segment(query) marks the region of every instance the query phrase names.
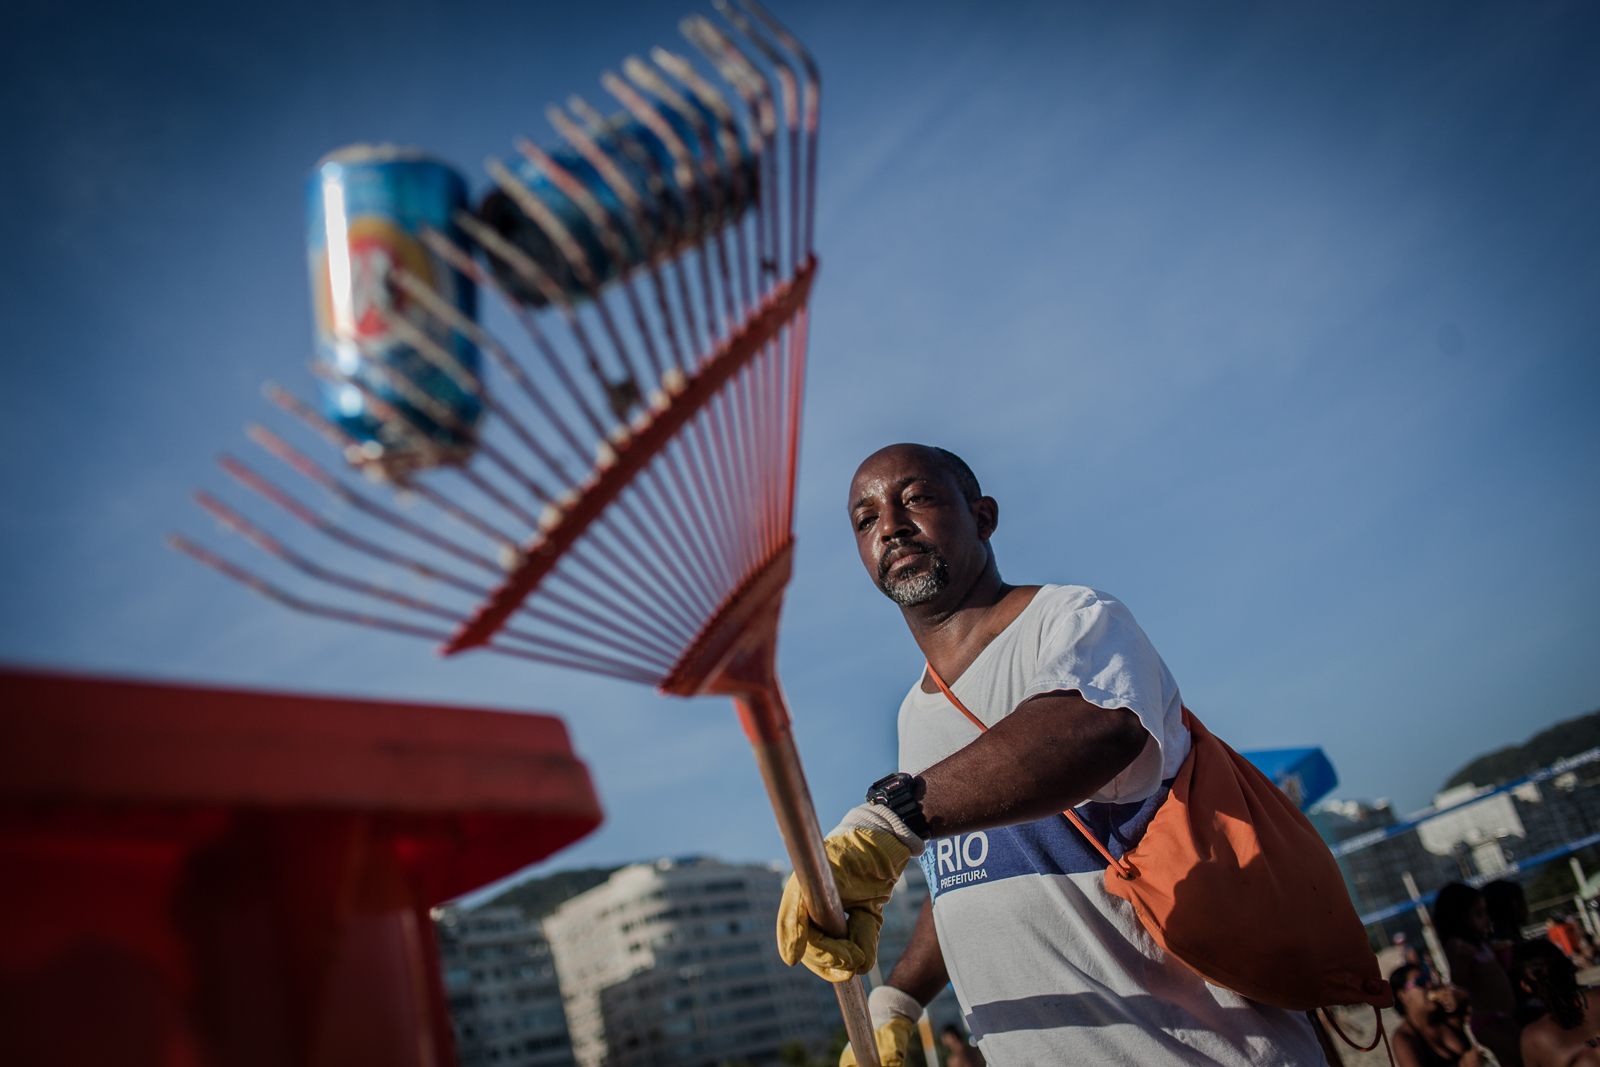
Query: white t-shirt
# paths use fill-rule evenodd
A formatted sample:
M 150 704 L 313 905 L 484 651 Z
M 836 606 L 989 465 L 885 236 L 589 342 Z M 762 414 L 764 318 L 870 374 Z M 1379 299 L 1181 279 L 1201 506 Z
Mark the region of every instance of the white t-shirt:
M 1206 982 L 1154 944 L 1127 902 L 1104 891 L 1105 859 L 1059 815 L 1046 819 L 933 841 L 922 856 L 943 957 L 970 1030 L 990 1063 L 1002 1067 L 1073 1063 L 1149 1067 L 1206 1064 L 1234 1067 L 1321 1065 L 1325 1060 L 1305 1015 L 1262 1005 Z M 1181 720 L 1181 698 L 1171 674 L 1124 604 L 1083 586 L 1044 586 L 1016 619 L 986 647 L 952 686 L 955 695 L 990 727 L 1031 696 L 1074 689 L 1093 705 L 1134 711 L 1150 734 L 1140 757 L 1076 812 L 1118 857 L 1138 843 L 1189 751 L 1189 735 Z M 899 712 L 900 770 L 916 774 L 974 741 L 980 732 L 940 693 L 923 693 L 919 675 Z

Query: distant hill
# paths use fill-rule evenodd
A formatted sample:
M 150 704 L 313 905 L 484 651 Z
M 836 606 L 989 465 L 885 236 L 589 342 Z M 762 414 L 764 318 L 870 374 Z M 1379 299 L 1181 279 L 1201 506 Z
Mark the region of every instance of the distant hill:
M 1600 745 L 1600 709 L 1586 715 L 1557 724 L 1535 735 L 1525 743 L 1508 747 L 1480 756 L 1463 767 L 1444 784 L 1443 790 L 1470 783 L 1480 786 L 1494 785 L 1517 778 L 1550 764 L 1563 757 L 1573 755 Z
M 522 883 L 500 894 L 481 906 L 513 906 L 521 908 L 525 916 L 531 920 L 541 919 L 552 913 L 567 900 L 605 882 L 619 867 L 608 867 L 559 872 Z

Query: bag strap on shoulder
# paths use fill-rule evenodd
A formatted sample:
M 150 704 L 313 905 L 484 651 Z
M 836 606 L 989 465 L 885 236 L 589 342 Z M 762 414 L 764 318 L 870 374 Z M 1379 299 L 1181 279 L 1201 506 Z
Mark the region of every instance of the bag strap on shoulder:
M 1139 871 L 1132 863 L 1114 856 L 1073 810 L 1068 809 L 1061 813 L 1108 862 L 1123 880 L 1132 880 L 1138 877 Z M 928 661 L 926 668 L 928 674 L 949 702 L 982 732 L 987 732 L 988 727 L 960 701 Z

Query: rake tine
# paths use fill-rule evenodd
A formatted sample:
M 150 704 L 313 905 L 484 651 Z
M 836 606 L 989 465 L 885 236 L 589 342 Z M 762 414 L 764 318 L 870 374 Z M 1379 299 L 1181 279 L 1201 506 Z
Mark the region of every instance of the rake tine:
M 602 84 L 633 116 L 660 140 L 674 160 L 674 177 L 679 187 L 685 192 L 693 214 L 689 232 L 697 238 L 707 233 L 714 224 L 706 209 L 706 194 L 696 177 L 693 155 L 673 128 L 648 101 L 623 79 L 609 71 L 602 74 Z M 702 289 L 707 305 L 708 332 L 715 336 L 717 332 L 717 317 L 709 270 L 702 245 L 693 249 L 700 268 Z M 686 287 L 683 299 L 688 300 Z
M 555 457 L 533 436 L 516 416 L 484 389 L 478 379 L 472 377 L 473 395 L 479 398 L 487 409 L 503 420 L 511 432 L 569 489 L 576 483 Z M 452 365 L 467 373 L 457 360 L 432 338 L 402 317 L 380 307 L 379 312 L 393 332 L 436 366 L 443 368 Z M 429 291 L 405 273 L 402 280 L 420 291 Z M 424 311 L 431 313 L 431 309 L 424 303 Z M 443 307 L 449 307 L 441 301 L 436 302 Z M 464 318 L 457 311 L 456 318 Z
M 580 94 L 570 94 L 567 103 L 568 108 L 586 124 L 592 133 L 597 133 L 605 126 L 606 122 L 604 115 L 585 100 Z
M 648 645 L 650 650 L 666 658 L 668 667 L 676 657 L 678 651 L 674 648 L 649 641 L 633 631 L 625 630 L 613 622 L 556 593 L 544 591 L 543 598 L 561 609 L 631 641 Z M 524 604 L 517 611 L 553 626 L 564 627 L 571 625 L 569 620 L 548 614 Z
M 246 428 L 246 434 L 257 444 L 341 501 L 392 527 L 465 561 L 494 573 L 501 569 L 491 560 L 449 540 L 383 506 L 368 500 L 269 430 L 257 423 Z
M 300 555 L 250 522 L 241 515 L 204 491 L 195 493 L 196 502 L 216 519 L 242 536 L 257 548 L 309 576 L 341 588 L 459 624 L 466 620 L 466 616 L 435 605 L 427 601 L 401 594 L 361 580 L 340 574 Z M 487 595 L 487 588 L 477 592 L 467 589 L 475 596 Z
M 626 424 L 628 410 L 636 398 L 643 399 L 637 384 L 639 375 L 603 300 L 598 274 L 587 253 L 558 215 L 500 162 L 491 158 L 485 164 L 497 184 L 553 241 L 559 253 L 568 261 L 579 281 L 587 291 L 618 356 L 625 377 L 622 383 L 612 383 L 604 375 L 596 361 L 592 368 L 604 385 L 618 421 Z M 626 259 L 617 259 L 619 275 L 626 263 Z M 603 233 L 610 233 L 608 224 L 600 227 Z M 562 306 L 570 308 L 570 300 Z M 625 388 L 632 383 L 631 392 Z
M 421 236 L 425 244 L 477 284 L 498 293 L 505 305 L 519 321 L 576 406 L 598 436 L 605 437 L 605 430 L 553 346 L 533 318 L 511 294 L 504 289 L 492 273 L 483 271 L 469 255 L 436 231 L 425 230 Z M 575 454 L 585 464 L 589 463 L 588 449 L 554 412 L 518 364 L 507 356 L 507 369 L 514 367 L 512 377 L 520 383 L 530 398 L 551 420 Z M 534 271 L 525 277 L 544 276 L 530 260 L 520 265 L 509 260 L 503 260 L 520 272 L 524 265 Z M 521 255 L 514 247 L 506 245 L 510 252 Z M 498 235 L 485 227 L 489 234 L 498 240 Z
M 651 488 L 673 518 L 673 526 L 664 522 L 654 500 L 642 484 L 635 487 L 637 495 L 644 507 L 657 522 L 672 543 L 673 550 L 689 562 L 699 584 L 696 590 L 714 589 L 717 584 L 716 578 L 704 555 L 702 547 L 696 540 L 674 497 L 664 491 L 656 465 L 652 464 L 645 474 Z
M 259 474 L 233 457 L 223 454 L 218 461 L 223 470 L 239 482 L 303 523 L 351 549 L 379 560 L 405 569 L 422 578 L 436 581 L 474 596 L 482 596 L 488 592 L 484 588 L 409 556 L 394 551 L 351 532 L 324 518 Z
M 664 369 L 631 281 L 632 270 L 623 271 L 629 260 L 618 230 L 618 222 L 607 209 L 603 207 L 586 186 L 553 159 L 525 138 L 519 138 L 515 141 L 519 151 L 571 200 L 576 204 L 589 220 L 618 266 L 626 295 L 657 382 L 661 380 Z M 649 248 L 636 223 L 633 228 L 643 254 L 640 258 L 648 258 Z M 614 171 L 615 167 L 603 152 L 596 151 L 594 156 L 604 160 L 608 168 Z M 573 132 L 582 139 L 582 134 L 574 128 Z M 626 365 L 632 370 L 632 361 L 628 359 Z
M 655 628 L 661 623 L 646 623 L 632 612 L 619 606 L 609 597 L 586 585 L 570 572 L 568 568 L 557 566 L 548 577 L 562 581 L 576 589 L 588 598 L 601 604 L 628 621 L 638 630 L 649 635 L 656 640 L 674 647 L 684 647 L 689 635 L 681 635 L 673 626 L 667 626 L 665 630 Z M 587 561 L 578 560 L 574 552 L 573 560 L 595 576 L 605 579 L 604 573 Z M 622 594 L 629 604 L 638 606 L 624 591 Z
M 551 240 L 559 253 L 572 269 L 580 284 L 592 295 L 598 287 L 597 275 L 586 251 L 559 217 L 498 159 L 489 156 L 484 164 L 496 184 Z
M 702 611 L 714 610 L 715 606 L 706 604 L 702 590 L 686 570 L 680 570 L 679 564 L 672 555 L 657 554 L 657 558 L 662 570 L 669 571 L 676 584 L 676 588 L 667 589 L 673 596 Z M 625 495 L 618 498 L 617 507 L 647 545 L 652 533 L 651 528 L 642 522 Z M 598 520 L 600 526 L 624 543 L 641 543 L 629 538 L 609 516 Z M 673 542 L 674 551 L 679 553 L 679 559 L 685 559 L 669 527 L 661 525 L 661 534 Z M 650 567 L 653 576 L 662 587 L 667 585 L 664 574 Z
M 700 166 L 707 203 L 706 227 L 701 237 L 701 255 L 707 239 L 714 244 L 718 253 L 718 266 L 728 314 L 724 320 L 724 333 L 730 332 L 738 317 L 722 231 L 723 224 L 732 220 L 732 215 L 724 205 L 721 187 L 718 147 L 703 116 L 686 101 L 663 77 L 637 57 L 630 56 L 623 62 L 623 70 L 630 81 L 659 99 L 687 122 L 695 132 L 701 147 Z
M 586 252 L 560 217 L 498 160 L 491 158 L 485 164 L 497 184 L 551 239 L 588 293 L 616 352 L 625 377 L 622 383 L 610 383 L 591 354 L 592 368 L 606 389 L 613 411 L 619 422 L 626 424 L 628 409 L 643 396 L 637 385 L 639 375 L 603 300 L 598 275 Z M 567 300 L 563 305 L 574 317 L 576 313 Z M 618 259 L 616 264 L 621 274 L 625 259 Z M 601 227 L 603 233 L 610 233 L 609 224 Z
M 798 120 L 797 95 L 794 74 L 777 51 L 757 33 L 746 17 L 725 0 L 713 0 L 713 5 L 720 15 L 729 22 L 740 35 L 759 51 L 777 73 L 780 92 L 771 94 L 776 99 L 781 96 L 786 127 L 790 132 L 790 156 L 798 150 L 797 130 Z M 778 165 L 775 150 L 773 154 L 772 211 L 771 221 L 773 240 L 772 251 L 775 264 L 782 264 L 778 199 L 776 184 Z M 797 235 L 791 233 L 789 245 L 791 254 L 791 276 L 794 263 L 798 262 L 798 251 L 795 242 Z M 796 180 L 799 173 L 791 166 L 791 180 Z M 763 74 L 764 80 L 770 81 L 770 76 Z M 797 194 L 791 188 L 791 199 Z
M 586 546 L 600 555 L 610 566 L 610 571 L 586 560 L 581 550 L 573 550 L 574 557 L 581 562 L 588 562 L 594 575 L 620 592 L 621 588 L 612 576 L 621 575 L 638 588 L 648 588 L 651 583 L 623 558 L 601 537 L 589 538 Z M 667 596 L 658 598 L 661 608 L 659 617 L 664 621 L 669 617 L 691 637 L 700 627 L 694 619 L 684 613 L 673 590 L 658 572 L 648 567 L 650 580 Z M 618 536 L 614 520 L 609 516 L 602 516 L 596 522 L 596 526 L 614 536 Z M 635 598 L 641 610 L 655 611 L 655 607 L 648 598 Z
M 638 670 L 638 666 L 540 635 L 514 629 L 506 628 L 504 635 L 537 647 L 578 659 L 607 665 L 619 670 Z M 645 665 L 650 665 L 647 659 Z
M 534 646 L 564 651 L 569 656 L 585 655 L 593 658 L 592 662 L 603 663 L 621 669 L 626 661 L 611 658 L 606 652 L 596 651 L 552 640 L 540 634 L 508 625 L 503 632 L 506 638 L 527 643 Z M 652 672 L 661 671 L 660 661 L 648 655 L 638 647 L 625 645 L 588 632 L 568 622 L 562 627 L 566 632 L 579 635 L 614 654 L 633 657 L 635 663 L 627 666 Z
M 687 368 L 656 262 L 668 247 L 664 234 L 651 225 L 642 201 L 633 185 L 586 131 L 566 117 L 560 110 L 552 106 L 545 113 L 551 124 L 595 170 L 628 212 L 633 229 L 646 253 L 646 266 L 650 275 L 668 342 L 678 369 Z M 629 277 L 626 287 L 641 333 L 646 339 L 647 351 L 662 381 L 667 381 L 659 362 L 633 286 L 633 280 Z
M 523 279 L 537 287 L 548 302 L 560 308 L 583 352 L 587 365 L 604 392 L 608 392 L 612 384 L 606 377 L 567 296 L 532 259 L 489 227 L 462 211 L 455 220 L 469 235 L 492 256 L 509 266 Z M 551 357 L 552 365 L 568 386 L 599 438 L 605 439 L 609 433 L 568 376 L 564 364 Z M 532 323 L 531 317 L 524 322 Z M 515 298 L 510 298 L 515 306 Z
M 497 642 L 491 642 L 481 646 L 492 652 L 522 659 L 565 668 L 575 668 L 625 681 L 648 685 L 653 683 L 659 675 L 654 673 L 633 668 L 621 670 L 575 662 L 504 645 Z
M 262 388 L 268 398 L 283 409 L 299 418 L 310 428 L 326 439 L 348 459 L 353 451 L 359 458 L 352 463 L 359 463 L 360 446 L 339 428 L 296 397 L 272 383 L 268 383 Z M 441 493 L 418 481 L 411 484 L 408 489 L 450 516 L 500 544 L 503 551 L 520 552 L 519 544 L 515 539 Z M 530 517 L 529 526 L 534 525 Z
M 715 245 L 730 325 L 739 320 L 741 312 L 749 309 L 748 289 L 737 307 L 723 230 L 725 225 L 738 225 L 737 211 L 743 190 L 743 156 L 732 130 L 735 119 L 725 100 L 700 78 L 686 60 L 655 47 L 651 55 L 664 69 L 673 68 L 686 77 L 679 78 L 719 122 L 714 136 L 702 113 L 690 105 L 667 80 L 639 59 L 630 56 L 624 63 L 624 70 L 629 78 L 661 99 L 687 120 L 695 130 L 702 146 L 702 166 L 710 193 L 714 222 L 711 238 Z M 725 202 L 720 178 L 726 171 L 733 195 L 732 203 Z
M 723 547 L 720 529 L 713 533 L 714 522 L 709 522 L 705 512 L 709 498 L 704 495 L 697 497 L 689 493 L 684 468 L 689 468 L 689 477 L 699 485 L 698 474 L 682 453 L 686 447 L 681 440 L 662 450 L 666 460 L 667 473 L 678 490 L 677 498 L 653 477 L 652 485 L 664 500 L 673 501 L 682 498 L 685 509 L 702 540 L 689 539 L 704 555 L 701 545 L 715 545 L 720 551 L 706 559 L 705 564 L 712 576 L 714 587 L 730 588 L 735 582 L 727 565 L 728 554 Z
M 532 530 L 539 529 L 539 519 L 513 501 L 498 488 L 471 468 L 457 468 L 457 473 L 466 481 L 481 493 Z
M 476 394 L 483 403 L 486 409 L 501 418 L 516 438 L 545 465 L 548 470 L 569 489 L 574 488 L 576 483 L 563 467 L 526 428 L 515 415 L 479 386 Z M 398 336 L 437 366 L 447 361 L 459 365 L 440 345 L 410 323 L 388 311 L 379 309 L 384 320 Z M 515 478 L 522 479 L 516 468 L 503 460 L 496 459 Z M 532 492 L 544 499 L 543 490 L 527 482 Z M 478 448 L 493 457 L 497 454 L 480 442 Z
M 414 407 L 422 407 L 431 418 L 463 433 L 468 429 L 443 405 L 429 396 L 401 373 L 380 363 L 372 363 L 373 367 Z M 387 412 L 383 419 L 393 425 L 400 425 L 419 436 L 431 440 L 426 433 L 401 409 L 385 401 L 359 380 L 341 374 L 333 368 L 319 363 L 313 365 L 313 372 L 328 379 L 357 388 L 375 412 Z M 535 481 L 528 477 L 502 453 L 487 442 L 478 440 L 475 449 L 498 467 L 543 505 L 553 504 L 556 498 Z
M 785 125 L 789 133 L 789 193 L 791 272 L 803 262 L 800 250 L 801 231 L 800 134 L 799 94 L 797 81 L 791 59 L 769 43 L 757 29 L 733 8 L 728 0 L 713 0 L 714 7 L 726 18 L 767 57 L 778 72 L 783 90 Z M 758 10 L 745 5 L 752 14 Z
M 816 143 L 820 116 L 820 70 L 809 50 L 796 38 L 757 0 L 738 0 L 741 6 L 763 24 L 785 50 L 799 59 L 805 74 L 804 100 L 805 112 L 804 122 L 807 141 L 806 162 L 804 258 L 809 258 L 812 253 L 815 210 L 817 151 Z
M 776 113 L 770 84 L 738 46 L 701 15 L 693 15 L 681 22 L 681 31 L 717 68 L 719 72 L 738 92 L 753 117 L 749 127 L 759 179 L 754 213 L 757 233 L 758 279 L 774 280 L 778 273 L 776 247 L 770 247 L 775 235 L 769 236 L 766 211 L 769 202 L 774 203 L 777 194 L 775 162 L 776 143 L 773 139 L 776 129 Z
M 374 304 L 374 309 L 390 331 L 398 335 L 402 342 L 412 347 L 432 365 L 444 373 L 459 388 L 472 397 L 481 399 L 484 394 L 482 382 L 476 374 L 464 366 L 454 354 L 448 351 L 434 339 L 405 318 L 380 304 Z
M 661 280 L 657 264 L 663 261 L 677 283 L 681 300 L 680 312 L 684 317 L 692 351 L 691 357 L 697 357 L 701 349 L 696 322 L 691 312 L 687 287 L 680 270 L 678 257 L 670 256 L 673 249 L 688 241 L 677 229 L 672 212 L 663 212 L 662 226 L 650 266 L 652 280 L 665 327 L 680 370 L 688 371 L 690 363 L 679 349 L 674 319 L 667 302 L 666 288 Z M 643 147 L 625 128 L 615 130 L 613 135 L 616 145 L 644 170 L 651 195 L 664 203 L 672 198 L 663 179 L 655 156 Z M 581 98 L 573 97 L 568 103 L 574 106 L 583 103 Z
M 449 640 L 449 633 L 426 629 L 407 623 L 311 602 L 289 593 L 231 562 L 176 534 L 168 534 L 167 541 L 169 546 L 229 577 L 262 595 L 296 611 L 333 620 L 357 624 L 436 641 Z
M 532 382 L 521 365 L 499 341 L 447 302 L 440 299 L 432 289 L 400 267 L 391 275 L 402 288 L 431 314 L 476 345 L 489 352 L 496 363 L 522 390 L 567 443 L 581 456 L 585 453 L 582 444 L 560 415 Z M 468 261 L 473 270 L 472 280 L 481 286 L 485 282 L 476 266 Z

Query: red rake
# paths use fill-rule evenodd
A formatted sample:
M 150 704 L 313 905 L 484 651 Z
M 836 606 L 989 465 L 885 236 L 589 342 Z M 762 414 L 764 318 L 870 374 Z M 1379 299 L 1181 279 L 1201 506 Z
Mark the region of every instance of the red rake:
M 663 694 L 732 696 L 751 744 L 810 913 L 824 930 L 841 937 L 847 929 L 776 672 L 777 620 L 792 561 L 794 499 L 809 295 L 817 267 L 812 249 L 819 99 L 818 71 L 808 52 L 753 0 L 737 10 L 718 0 L 730 30 L 691 16 L 683 32 L 733 91 L 741 113 L 687 60 L 658 49 L 603 79 L 604 88 L 672 151 L 673 181 L 694 189 L 688 218 L 666 225 L 596 141 L 617 124 L 577 98 L 548 114 L 557 130 L 606 185 L 589 184 L 533 144 L 518 143 L 525 160 L 584 214 L 603 257 L 507 167 L 492 159 L 487 167 L 507 199 L 544 232 L 580 295 L 478 217 L 455 218 L 493 269 L 438 231 L 421 235 L 430 253 L 476 284 L 497 292 L 528 335 L 520 355 L 398 265 L 387 276 L 392 306 L 377 308 L 396 336 L 481 402 L 491 418 L 481 432 L 462 424 L 417 381 L 387 369 L 383 388 L 322 366 L 398 434 L 426 435 L 423 417 L 473 440 L 472 455 L 420 473 L 375 471 L 362 444 L 315 409 L 272 385 L 267 397 L 337 447 L 349 462 L 402 483 L 397 505 L 374 499 L 372 487 L 348 481 L 269 429 L 250 427 L 252 441 L 330 496 L 335 507 L 314 508 L 231 456 L 221 465 L 237 482 L 314 532 L 335 560 L 304 552 L 209 493 L 197 499 L 222 524 L 306 578 L 341 591 L 334 602 L 290 590 L 175 534 L 173 547 L 297 611 L 441 641 L 444 655 L 475 648 L 657 686 Z M 859 1062 L 876 1067 L 876 1051 L 861 981 L 835 986 Z M 486 384 L 437 341 L 440 330 L 487 353 L 499 376 Z M 696 154 L 664 116 L 670 107 L 702 141 Z M 626 263 L 627 242 L 643 242 L 646 254 Z

